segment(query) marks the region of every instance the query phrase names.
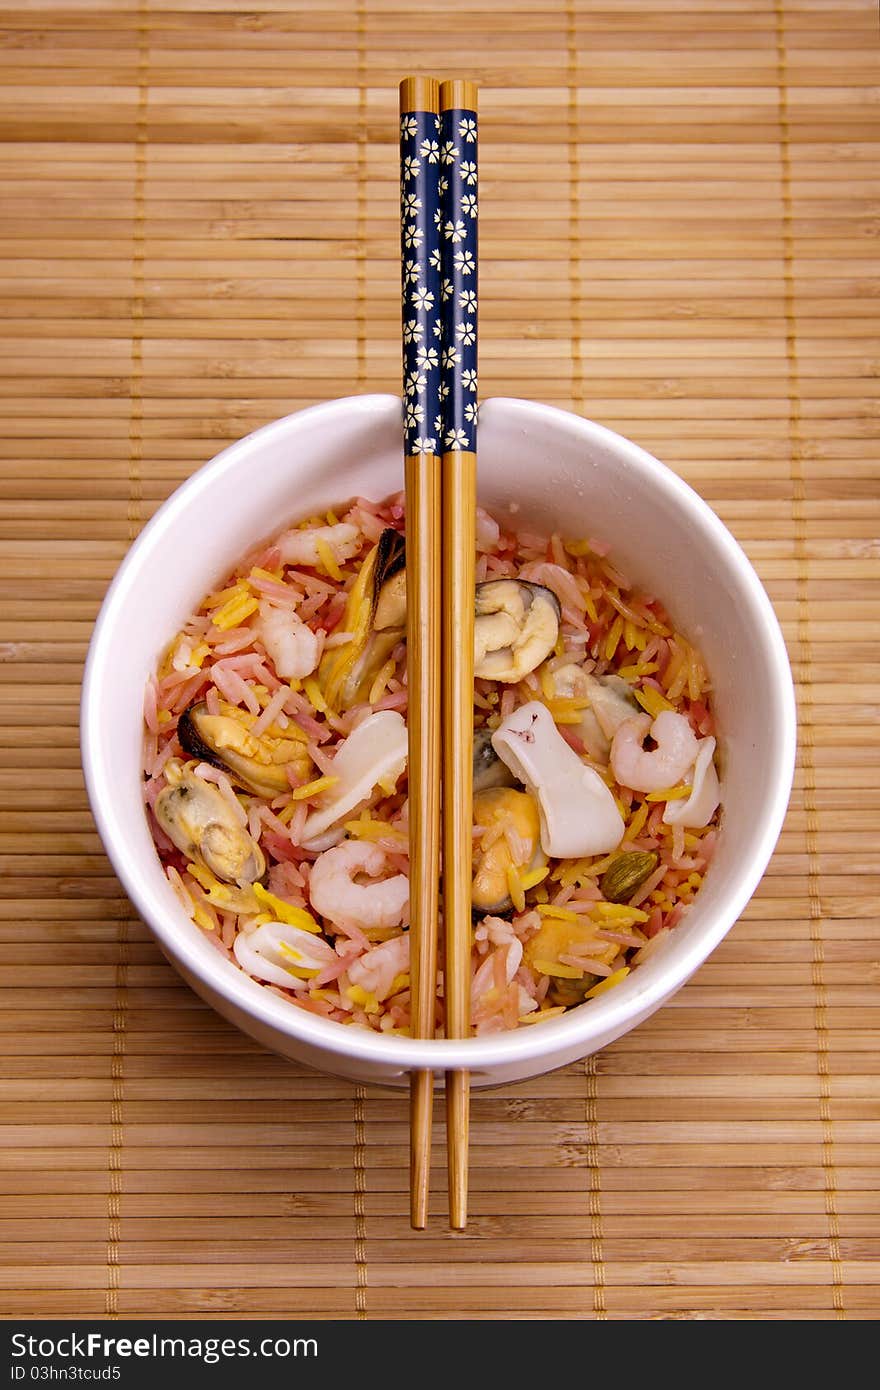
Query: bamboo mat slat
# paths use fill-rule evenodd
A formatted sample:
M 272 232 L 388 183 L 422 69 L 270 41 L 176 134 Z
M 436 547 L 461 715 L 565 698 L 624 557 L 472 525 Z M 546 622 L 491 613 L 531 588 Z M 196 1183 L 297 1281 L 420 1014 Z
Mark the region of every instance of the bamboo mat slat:
M 408 7 L 391 0 L 166 0 L 37 0 L 0 9 L 0 1045 L 0 1315 L 17 1316 L 633 1319 L 872 1319 L 880 1312 L 879 861 L 874 827 L 880 802 L 880 491 L 878 487 L 876 10 L 872 0 L 447 0 Z M 777 607 L 799 684 L 800 742 L 795 790 L 779 847 L 755 900 L 710 960 L 662 1012 L 594 1059 L 473 1098 L 470 1227 L 448 1235 L 439 1190 L 427 1233 L 408 1230 L 406 1098 L 309 1072 L 266 1053 L 203 1006 L 166 964 L 124 898 L 94 834 L 78 768 L 77 705 L 82 658 L 103 592 L 127 547 L 171 489 L 226 443 L 278 415 L 330 396 L 397 388 L 396 87 L 431 43 L 434 68 L 473 76 L 481 85 L 482 389 L 581 410 L 654 450 L 707 498 L 745 546 Z

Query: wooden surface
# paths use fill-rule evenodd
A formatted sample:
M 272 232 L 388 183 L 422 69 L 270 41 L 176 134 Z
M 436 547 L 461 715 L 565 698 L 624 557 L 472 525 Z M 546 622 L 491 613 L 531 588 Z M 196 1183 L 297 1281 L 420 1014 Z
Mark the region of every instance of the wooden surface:
M 866 1319 L 878 1313 L 878 716 L 877 18 L 874 0 L 446 0 L 405 7 L 400 0 L 140 0 L 25 0 L 2 18 L 0 565 L 2 1104 L 0 1310 L 5 1315 L 463 1317 Z M 464 1235 L 446 1231 L 442 1154 L 428 1231 L 408 1230 L 407 1098 L 308 1073 L 263 1052 L 201 1005 L 164 962 L 122 895 L 93 831 L 78 770 L 77 701 L 81 659 L 105 586 L 137 530 L 174 486 L 227 441 L 298 406 L 353 391 L 399 389 L 396 86 L 431 47 L 431 70 L 473 76 L 481 86 L 482 389 L 572 405 L 654 450 L 700 490 L 746 546 L 780 612 L 799 680 L 801 743 L 795 796 L 778 851 L 756 899 L 711 960 L 659 1016 L 585 1064 L 472 1100 L 470 1223 Z

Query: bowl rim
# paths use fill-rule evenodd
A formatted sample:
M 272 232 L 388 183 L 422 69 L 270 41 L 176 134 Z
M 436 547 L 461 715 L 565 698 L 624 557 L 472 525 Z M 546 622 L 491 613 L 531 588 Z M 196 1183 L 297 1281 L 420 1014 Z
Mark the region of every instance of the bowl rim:
M 763 825 L 756 848 L 737 885 L 700 934 L 679 957 L 675 970 L 640 985 L 641 970 L 634 971 L 623 985 L 594 999 L 589 1006 L 538 1025 L 466 1040 L 402 1038 L 342 1025 L 298 1009 L 252 980 L 218 953 L 215 960 L 199 953 L 171 915 L 156 903 L 134 857 L 127 854 L 114 811 L 114 782 L 97 723 L 97 690 L 109 663 L 112 634 L 131 592 L 146 571 L 170 517 L 211 489 L 220 473 L 237 467 L 240 459 L 270 440 L 318 423 L 325 417 L 328 428 L 341 412 L 400 419 L 401 398 L 391 394 L 367 393 L 326 401 L 278 418 L 238 439 L 203 464 L 167 498 L 128 549 L 108 589 L 95 623 L 85 663 L 80 709 L 80 741 L 86 789 L 102 843 L 127 896 L 170 957 L 239 1012 L 318 1051 L 404 1071 L 421 1068 L 487 1071 L 582 1047 L 582 1056 L 634 1026 L 680 988 L 727 934 L 754 893 L 776 845 L 789 802 L 795 768 L 796 710 L 793 680 L 785 644 L 774 608 L 745 552 L 710 506 L 675 472 L 642 447 L 605 426 L 559 407 L 515 397 L 493 397 L 480 404 L 480 422 L 504 413 L 523 427 L 559 427 L 623 456 L 639 482 L 649 477 L 704 529 L 754 611 L 781 711 L 781 734 L 772 771 L 772 792 L 760 812 Z

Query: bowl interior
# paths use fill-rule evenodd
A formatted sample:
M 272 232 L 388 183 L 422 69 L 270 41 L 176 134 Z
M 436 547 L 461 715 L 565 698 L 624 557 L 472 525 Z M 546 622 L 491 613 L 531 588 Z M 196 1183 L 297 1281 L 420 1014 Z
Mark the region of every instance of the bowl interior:
M 723 775 L 723 831 L 715 859 L 694 908 L 659 951 L 617 988 L 556 1022 L 461 1044 L 482 1065 L 508 1054 L 539 1053 L 560 1036 L 577 1036 L 584 1054 L 643 1017 L 685 980 L 730 927 L 754 890 L 777 838 L 792 782 L 794 711 L 786 653 L 772 609 L 745 556 L 709 508 L 668 469 L 621 437 L 565 412 L 527 402 L 499 399 L 483 404 L 480 419 L 479 493 L 482 506 L 523 529 L 595 536 L 611 544 L 614 563 L 663 601 L 678 626 L 700 646 L 713 679 Z M 225 962 L 180 909 L 156 857 L 140 798 L 141 714 L 145 679 L 178 626 L 245 550 L 290 522 L 359 494 L 378 499 L 402 487 L 400 405 L 395 397 L 373 396 L 328 403 L 268 426 L 234 445 L 193 476 L 162 508 L 128 555 L 108 595 L 92 641 L 83 696 L 83 748 L 88 787 L 103 840 L 130 896 L 171 954 L 244 1008 L 292 1035 L 303 1034 L 323 1045 L 419 1065 L 426 1045 L 334 1025 L 290 1007 Z

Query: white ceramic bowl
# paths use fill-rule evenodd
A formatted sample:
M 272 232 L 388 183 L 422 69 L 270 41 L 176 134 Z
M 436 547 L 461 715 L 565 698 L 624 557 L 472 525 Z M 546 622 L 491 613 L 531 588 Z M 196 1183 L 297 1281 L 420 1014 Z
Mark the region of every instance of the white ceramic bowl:
M 191 986 L 225 1017 L 272 1050 L 336 1074 L 389 1084 L 403 1084 L 410 1068 L 469 1068 L 475 1085 L 497 1084 L 540 1074 L 596 1051 L 647 1018 L 686 981 L 730 929 L 754 892 L 778 838 L 792 783 L 795 746 L 795 708 L 789 663 L 774 611 L 748 559 L 711 509 L 672 472 L 636 445 L 603 427 L 557 409 L 521 400 L 494 398 L 480 408 L 479 500 L 491 511 L 537 531 L 554 528 L 603 538 L 623 570 L 662 600 L 681 629 L 699 644 L 712 676 L 723 773 L 723 829 L 711 869 L 691 911 L 660 949 L 616 988 L 554 1021 L 500 1035 L 458 1042 L 409 1040 L 338 1025 L 288 1005 L 221 957 L 183 912 L 161 869 L 142 806 L 140 764 L 144 683 L 158 656 L 182 622 L 248 548 L 293 521 L 359 494 L 378 499 L 402 487 L 400 401 L 376 394 L 329 402 L 269 424 L 225 450 L 182 485 L 156 514 L 125 558 L 103 604 L 89 649 L 82 699 L 82 753 L 87 787 L 101 839 L 130 898 L 166 954 Z

